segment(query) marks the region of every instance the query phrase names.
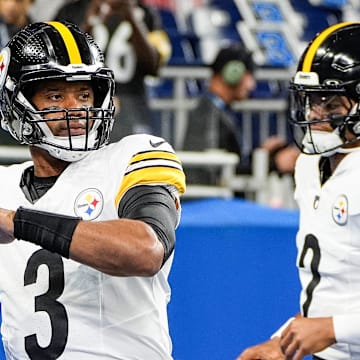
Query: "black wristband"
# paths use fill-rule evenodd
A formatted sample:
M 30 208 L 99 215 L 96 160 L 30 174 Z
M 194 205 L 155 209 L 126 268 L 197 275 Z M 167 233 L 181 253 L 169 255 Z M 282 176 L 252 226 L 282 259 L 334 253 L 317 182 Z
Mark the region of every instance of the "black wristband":
M 21 207 L 16 210 L 14 221 L 14 237 L 20 240 L 28 241 L 41 246 L 45 249 L 59 254 L 69 259 L 69 250 L 73 234 L 77 225 L 81 220 L 81 218 L 34 210 L 26 209 Z

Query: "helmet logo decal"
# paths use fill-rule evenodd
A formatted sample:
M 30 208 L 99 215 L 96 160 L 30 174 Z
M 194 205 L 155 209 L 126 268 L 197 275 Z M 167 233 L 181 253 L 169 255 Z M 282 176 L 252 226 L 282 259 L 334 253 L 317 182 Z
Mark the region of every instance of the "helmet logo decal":
M 334 86 L 342 84 L 341 83 L 341 81 L 336 79 L 327 79 L 325 80 L 324 81 L 324 85 L 330 86 Z
M 9 48 L 5 48 L 1 51 L 0 56 L 0 87 L 2 87 L 5 85 L 5 81 L 6 79 L 8 66 L 10 58 L 10 52 Z
M 335 201 L 335 202 L 332 207 L 332 215 L 335 222 L 339 225 L 344 225 L 347 223 L 348 215 L 348 201 L 346 196 L 344 195 L 340 195 Z
M 80 217 L 84 220 L 93 220 L 97 218 L 101 213 L 104 205 L 104 201 L 102 193 L 98 189 L 92 188 L 88 188 L 79 193 L 79 194 L 76 198 L 74 206 L 74 211 L 76 215 Z

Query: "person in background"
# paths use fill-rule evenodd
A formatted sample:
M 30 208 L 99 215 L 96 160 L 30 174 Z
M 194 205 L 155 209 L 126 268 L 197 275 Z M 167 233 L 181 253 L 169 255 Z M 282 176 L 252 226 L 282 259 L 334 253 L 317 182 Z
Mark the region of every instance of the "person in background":
M 236 101 L 247 100 L 256 86 L 254 74 L 256 66 L 251 53 L 242 43 L 231 43 L 221 47 L 211 66 L 212 73 L 206 91 L 200 96 L 197 106 L 189 113 L 187 129 L 185 135 L 183 149 L 187 151 L 201 151 L 213 149 L 219 149 L 238 154 L 241 160 L 237 170 L 238 173 L 249 173 L 251 169 L 251 157 L 247 160 L 242 156 L 241 131 L 238 125 L 238 120 L 231 106 Z M 294 164 L 293 158 L 290 154 L 288 144 L 278 136 L 274 136 L 263 144 L 263 148 L 269 152 L 271 166 L 269 171 L 290 171 Z M 192 169 L 187 170 L 187 183 L 215 184 L 218 182 L 218 173 L 216 169 Z
M 168 327 L 167 307 L 170 297 L 168 277 L 172 265 L 175 243 L 175 230 L 180 220 L 181 211 L 180 196 L 185 190 L 185 178 L 179 158 L 168 143 L 161 138 L 145 134 L 127 136 L 116 142 L 108 144 L 114 118 L 114 85 L 113 72 L 105 66 L 103 54 L 92 38 L 72 23 L 51 22 L 32 23 L 18 32 L 0 53 L 0 105 L 2 126 L 19 142 L 28 145 L 32 161 L 0 167 L 0 297 L 2 316 L 1 333 L 7 359 L 37 359 L 128 360 L 132 359 L 171 360 L 172 345 Z
M 33 0 L 0 0 L 0 47 L 1 49 L 6 46 L 6 45 L 13 35 L 22 28 L 30 23 L 31 19 L 29 14 L 31 7 L 33 4 Z M 0 131 L 0 146 L 5 145 L 19 145 L 7 132 Z
M 300 217 L 296 243 L 298 251 L 297 264 L 301 284 L 300 313 L 290 318 L 267 341 L 244 350 L 237 360 L 299 360 L 310 354 L 313 360 L 325 360 L 360 359 L 360 226 L 359 187 L 357 181 L 360 176 L 360 74 L 360 50 L 358 46 L 360 35 L 360 22 L 346 22 L 332 25 L 318 34 L 310 42 L 300 58 L 296 74 L 290 83 L 290 123 L 294 128 L 294 139 L 302 153 L 297 160 L 295 170 L 295 198 L 299 207 Z
M 232 43 L 226 45 L 221 48 L 216 56 L 214 61 L 210 66 L 212 73 L 208 83 L 206 91 L 201 95 L 195 108 L 189 112 L 187 128 L 184 139 L 183 149 L 187 151 L 201 151 L 213 149 L 220 149 L 239 154 L 241 154 L 241 145 L 238 126 L 235 115 L 230 106 L 235 101 L 240 101 L 248 98 L 249 94 L 254 90 L 256 83 L 254 76 L 255 65 L 250 52 L 240 43 Z M 216 169 L 202 169 L 192 168 L 187 171 L 188 183 L 215 184 L 218 182 L 218 173 Z
M 166 64 L 171 54 L 171 42 L 162 27 L 161 19 L 156 9 L 143 4 L 137 0 L 76 0 L 62 6 L 54 19 L 58 20 L 67 20 L 77 24 L 92 35 L 104 52 L 107 65 L 113 69 L 116 83 L 116 94 L 120 111 L 119 117 L 121 121 L 115 123 L 111 137 L 111 141 L 115 141 L 126 135 L 134 133 L 153 133 L 153 116 L 149 107 L 145 81 L 146 76 L 157 76 L 161 67 Z
M 275 135 L 268 138 L 261 144 L 261 148 L 267 150 L 269 155 L 269 173 L 274 172 L 280 176 L 290 174 L 288 175 L 293 175 L 297 158 L 299 156 L 300 152 L 298 148 L 295 144 L 289 142 L 285 139 L 279 136 Z
M 49 0 L 33 0 L 33 4 L 30 10 L 31 19 L 34 21 L 47 21 L 53 19 L 56 15 L 60 7 L 64 5 L 64 4 L 68 2 L 68 0 L 51 0 L 51 6 L 49 6 Z
M 0 0 L 0 47 L 3 48 L 15 33 L 25 26 L 31 22 L 30 14 L 29 16 L 30 9 L 33 4 L 33 0 Z

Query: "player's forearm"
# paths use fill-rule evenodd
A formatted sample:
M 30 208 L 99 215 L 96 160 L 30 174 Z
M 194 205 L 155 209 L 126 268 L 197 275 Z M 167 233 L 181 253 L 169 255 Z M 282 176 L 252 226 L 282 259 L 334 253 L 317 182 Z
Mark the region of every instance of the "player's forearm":
M 110 275 L 119 276 L 152 276 L 160 269 L 163 261 L 164 253 L 164 249 L 152 228 L 145 223 L 141 221 L 126 219 L 119 219 L 110 221 L 96 222 L 80 222 L 74 232 L 70 247 L 70 258 L 77 261 L 95 268 Z
M 8 210 L 0 208 L 0 243 L 8 243 L 14 240 L 13 232 L 14 230 L 14 225 L 13 220 L 15 212 L 13 211 Z
M 152 228 L 143 221 L 127 219 L 120 219 L 96 222 L 82 221 L 81 218 L 35 210 L 20 207 L 15 213 L 7 211 L 0 212 L 0 231 L 11 233 L 15 238 L 33 243 L 53 252 L 95 268 L 105 273 L 116 276 L 150 276 L 155 274 L 161 267 L 164 257 L 164 248 Z

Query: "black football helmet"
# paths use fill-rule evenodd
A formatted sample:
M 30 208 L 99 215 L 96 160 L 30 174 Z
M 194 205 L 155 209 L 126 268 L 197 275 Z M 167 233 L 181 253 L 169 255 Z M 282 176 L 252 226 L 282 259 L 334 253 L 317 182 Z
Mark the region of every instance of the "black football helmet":
M 89 35 L 81 31 L 76 25 L 65 22 L 37 22 L 29 25 L 18 32 L 0 52 L 0 89 L 1 123 L 2 127 L 21 143 L 40 147 L 45 149 L 54 157 L 67 161 L 75 161 L 81 159 L 90 151 L 98 149 L 108 142 L 113 123 L 114 106 L 113 104 L 114 86 L 113 72 L 104 66 L 104 57 L 100 49 Z M 72 136 L 69 129 L 68 136 L 63 137 L 53 135 L 46 123 L 45 115 L 51 113 L 52 117 L 51 121 L 58 120 L 68 122 L 75 117 L 75 113 L 79 114 L 79 109 L 48 109 L 40 111 L 32 104 L 31 99 L 32 92 L 37 82 L 46 80 L 89 81 L 93 89 L 95 101 L 93 107 L 81 108 L 81 114 L 85 114 L 82 120 L 86 121 L 86 135 Z
M 336 152 L 346 152 L 346 145 L 360 139 L 360 113 L 359 109 L 360 91 L 360 49 L 359 45 L 360 37 L 360 23 L 354 22 L 344 22 L 333 25 L 316 35 L 304 51 L 300 59 L 295 77 L 290 82 L 290 123 L 292 127 L 295 141 L 302 152 L 310 154 L 319 154 L 330 155 Z M 308 116 L 315 101 L 330 105 L 333 100 L 342 102 L 345 112 L 339 113 L 335 111 L 329 111 L 328 115 L 318 119 Z M 312 129 L 309 125 L 326 121 L 331 125 L 333 132 L 326 133 L 319 130 L 318 134 Z M 345 138 L 345 128 L 356 136 L 350 141 Z

